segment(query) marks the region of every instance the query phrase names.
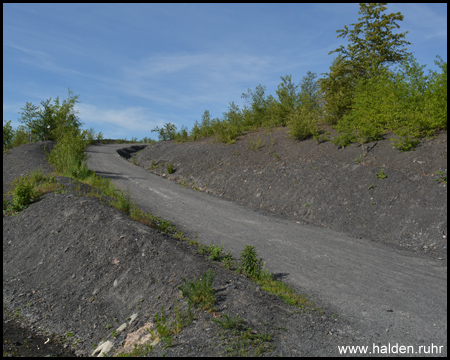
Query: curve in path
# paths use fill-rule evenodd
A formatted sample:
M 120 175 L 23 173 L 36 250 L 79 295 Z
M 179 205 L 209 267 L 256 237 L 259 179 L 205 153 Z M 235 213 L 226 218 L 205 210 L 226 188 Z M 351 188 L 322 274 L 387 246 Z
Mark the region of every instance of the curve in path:
M 245 245 L 254 245 L 258 253 L 267 263 L 267 270 L 281 275 L 284 280 L 320 303 L 326 304 L 353 324 L 358 333 L 364 334 L 370 347 L 373 343 L 384 345 L 413 345 L 417 351 L 419 345 L 443 345 L 446 353 L 447 339 L 447 269 L 446 262 L 414 257 L 411 253 L 396 251 L 383 245 L 360 239 L 355 239 L 330 230 L 297 224 L 296 222 L 265 216 L 246 207 L 203 193 L 182 187 L 130 163 L 119 156 L 117 150 L 126 147 L 123 143 L 88 147 L 88 167 L 101 176 L 109 177 L 120 188 L 130 193 L 131 198 L 141 208 L 170 221 L 190 235 L 197 234 L 199 242 L 210 245 L 221 244 L 237 258 Z

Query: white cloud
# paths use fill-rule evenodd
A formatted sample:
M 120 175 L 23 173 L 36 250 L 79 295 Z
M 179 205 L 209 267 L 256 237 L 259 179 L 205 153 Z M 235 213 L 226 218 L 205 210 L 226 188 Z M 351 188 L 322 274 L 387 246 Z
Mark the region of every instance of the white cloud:
M 133 107 L 113 109 L 109 108 L 102 108 L 94 105 L 81 103 L 76 105 L 76 108 L 79 112 L 80 119 L 84 124 L 83 128 L 87 129 L 93 127 L 96 132 L 102 131 L 104 138 L 125 138 L 138 137 L 139 139 L 152 136 L 151 130 L 158 126 L 162 126 L 164 123 L 174 121 L 166 115 L 154 113 L 143 107 Z

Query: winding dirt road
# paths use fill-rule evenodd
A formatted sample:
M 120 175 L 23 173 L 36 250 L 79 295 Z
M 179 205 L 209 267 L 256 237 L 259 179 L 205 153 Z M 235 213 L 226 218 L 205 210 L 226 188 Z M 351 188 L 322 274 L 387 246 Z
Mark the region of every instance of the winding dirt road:
M 265 216 L 246 207 L 203 193 L 185 188 L 175 183 L 168 181 L 126 161 L 118 155 L 117 150 L 126 146 L 122 144 L 112 145 L 90 146 L 87 150 L 89 167 L 99 175 L 110 178 L 118 187 L 128 192 L 139 207 L 172 222 L 180 229 L 192 236 L 197 235 L 199 242 L 206 244 L 223 244 L 225 251 L 230 251 L 237 259 L 245 245 L 254 245 L 258 253 L 267 263 L 267 270 L 281 275 L 283 280 L 305 293 L 318 304 L 333 310 L 338 316 L 346 319 L 352 324 L 356 334 L 362 334 L 371 348 L 372 343 L 380 345 L 413 345 L 416 351 L 420 345 L 431 345 L 442 346 L 446 355 L 447 340 L 447 261 L 417 258 L 413 254 L 399 251 L 362 239 L 355 239 L 330 230 L 297 224 L 296 222 Z

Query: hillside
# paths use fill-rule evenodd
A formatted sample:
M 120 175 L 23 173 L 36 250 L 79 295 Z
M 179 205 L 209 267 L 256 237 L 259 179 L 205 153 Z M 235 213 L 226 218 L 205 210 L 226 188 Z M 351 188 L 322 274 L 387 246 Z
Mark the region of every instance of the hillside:
M 357 237 L 384 243 L 389 246 L 410 250 L 418 255 L 447 259 L 447 186 L 436 172 L 447 172 L 447 133 L 443 132 L 433 139 L 427 139 L 413 152 L 400 152 L 391 146 L 389 138 L 362 146 L 355 145 L 341 149 L 329 142 L 318 143 L 312 139 L 300 142 L 289 139 L 285 127 L 249 133 L 231 145 L 225 145 L 208 139 L 196 142 L 178 143 L 167 141 L 152 144 L 134 155 L 130 161 L 181 184 L 250 206 L 256 210 L 301 222 L 333 229 Z M 174 174 L 168 174 L 167 164 L 174 164 Z
M 60 355 L 71 349 L 78 356 L 91 355 L 101 340 L 109 339 L 117 352 L 123 344 L 131 352 L 137 334 L 145 334 L 145 328 L 156 329 L 155 313 L 161 315 L 164 307 L 168 326 L 176 321 L 176 313 L 187 315 L 186 299 L 180 299 L 178 286 L 203 276 L 211 268 L 215 274 L 213 286 L 217 300 L 213 312 L 197 310 L 192 323 L 172 337 L 172 347 L 159 337 L 154 337 L 154 349 L 145 355 L 194 356 L 242 355 L 299 356 L 336 356 L 338 345 L 367 345 L 370 339 L 356 329 L 350 321 L 333 312 L 332 304 L 317 304 L 323 310 L 305 312 L 287 305 L 246 278 L 199 254 L 194 247 L 132 220 L 103 201 L 89 196 L 91 188 L 61 176 L 57 181 L 64 186 L 64 191 L 48 194 L 17 215 L 3 217 L 3 265 L 4 339 L 8 339 L 13 323 L 25 327 L 29 354 Z M 447 134 L 443 133 L 409 153 L 401 153 L 392 149 L 387 140 L 369 144 L 365 158 L 360 147 L 338 149 L 328 142 L 318 144 L 312 140 L 298 142 L 287 139 L 284 128 L 248 134 L 233 145 L 225 145 L 210 141 L 177 144 L 169 141 L 152 144 L 130 157 L 130 161 L 187 186 L 245 204 L 259 211 L 317 226 L 324 226 L 394 247 L 411 250 L 411 255 L 446 260 L 447 210 L 447 187 L 435 172 L 447 170 Z M 13 179 L 41 166 L 47 175 L 52 171 L 45 160 L 44 142 L 19 146 L 3 155 L 3 187 L 5 192 Z M 219 319 L 224 325 L 228 315 L 229 319 L 242 319 L 242 324 L 227 329 L 211 319 Z M 23 340 L 4 341 L 4 350 L 14 353 Z M 174 163 L 175 172 L 168 174 L 166 164 Z M 126 323 L 126 330 L 119 334 L 114 331 Z M 382 168 L 386 178 L 377 177 Z
M 131 219 L 104 201 L 85 195 L 91 192 L 90 187 L 64 177 L 58 177 L 57 182 L 64 187 L 62 191 L 49 193 L 15 216 L 3 216 L 3 354 L 30 356 L 90 356 L 105 339 L 112 344 L 114 353 L 133 350 L 133 344 L 150 329 L 155 332 L 152 341 L 154 348 L 141 348 L 137 354 L 152 356 L 216 356 L 220 355 L 329 356 L 336 354 L 338 345 L 364 344 L 365 337 L 352 327 L 351 323 L 335 314 L 331 306 L 318 310 L 303 311 L 285 304 L 281 299 L 267 293 L 249 279 L 198 253 L 197 248 Z M 13 179 L 42 167 L 45 174 L 50 174 L 51 169 L 44 159 L 46 142 L 22 145 L 3 155 L 3 186 L 5 191 Z M 193 310 L 193 321 L 187 325 L 187 301 L 180 297 L 179 286 L 205 276 L 209 268 L 214 272 L 213 288 L 216 299 L 213 311 Z M 164 339 L 157 330 L 157 325 L 162 333 L 177 321 L 177 313 L 185 327 L 180 332 Z M 119 330 L 124 323 L 127 329 Z

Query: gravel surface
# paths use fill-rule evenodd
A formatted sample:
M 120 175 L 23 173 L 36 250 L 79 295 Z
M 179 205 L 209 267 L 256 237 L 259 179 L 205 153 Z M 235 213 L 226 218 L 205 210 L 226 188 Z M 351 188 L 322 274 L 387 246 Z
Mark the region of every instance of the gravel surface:
M 198 253 L 195 247 L 132 220 L 103 201 L 86 195 L 91 189 L 61 176 L 58 180 L 67 190 L 61 194 L 50 193 L 15 216 L 3 216 L 3 296 L 4 340 L 9 338 L 13 326 L 26 331 L 25 337 L 40 339 L 28 353 L 20 340 L 4 341 L 4 353 L 8 352 L 29 355 L 58 355 L 64 350 L 88 357 L 103 340 L 111 341 L 114 352 L 120 351 L 127 338 L 146 327 L 155 328 L 154 316 L 163 306 L 169 324 L 176 320 L 176 308 L 187 309 L 186 299 L 180 299 L 178 286 L 202 276 L 210 268 L 215 274 L 213 286 L 216 295 L 215 312 L 195 311 L 193 323 L 174 336 L 170 348 L 161 340 L 147 356 L 195 356 L 248 355 L 291 356 L 338 356 L 338 345 L 369 345 L 365 334 L 358 333 L 348 321 L 333 312 L 332 305 L 320 311 L 304 312 L 286 305 L 278 298 L 264 292 L 256 284 Z M 414 152 L 405 154 L 392 151 L 386 141 L 370 144 L 368 153 L 358 164 L 353 160 L 362 153 L 359 147 L 338 150 L 329 144 L 286 142 L 284 130 L 252 134 L 230 146 L 220 144 L 198 143 L 177 144 L 166 142 L 153 144 L 129 159 L 149 168 L 168 163 L 175 163 L 175 174 L 167 175 L 165 164 L 154 171 L 180 182 L 246 204 L 262 211 L 336 229 L 406 249 L 416 256 L 446 258 L 446 185 L 435 181 L 435 170 L 446 170 L 446 133 L 428 141 Z M 3 156 L 3 187 L 5 192 L 13 179 L 41 166 L 47 175 L 52 171 L 45 160 L 44 143 L 34 143 L 13 149 Z M 211 319 L 224 320 L 226 316 L 242 318 L 243 326 L 230 331 Z M 252 151 L 250 139 L 256 144 L 258 135 L 261 140 L 260 148 Z M 375 175 L 382 168 L 388 178 L 378 179 Z M 126 329 L 122 333 L 112 332 L 126 322 Z M 51 350 L 44 347 L 44 339 L 55 346 Z M 246 338 L 245 333 L 253 334 L 252 340 Z
M 256 210 L 281 217 L 328 228 L 359 238 L 370 239 L 393 247 L 410 250 L 416 254 L 437 258 L 447 259 L 447 184 L 435 180 L 440 178 L 435 171 L 447 172 L 447 133 L 443 132 L 433 139 L 427 139 L 413 152 L 401 152 L 393 148 L 389 139 L 341 149 L 328 142 L 318 144 L 314 139 L 299 142 L 289 139 L 285 128 L 248 133 L 231 146 L 209 141 L 177 144 L 169 141 L 154 143 L 134 155 L 130 160 L 148 170 L 183 184 L 251 207 Z M 167 174 L 167 164 L 174 164 L 175 173 Z

